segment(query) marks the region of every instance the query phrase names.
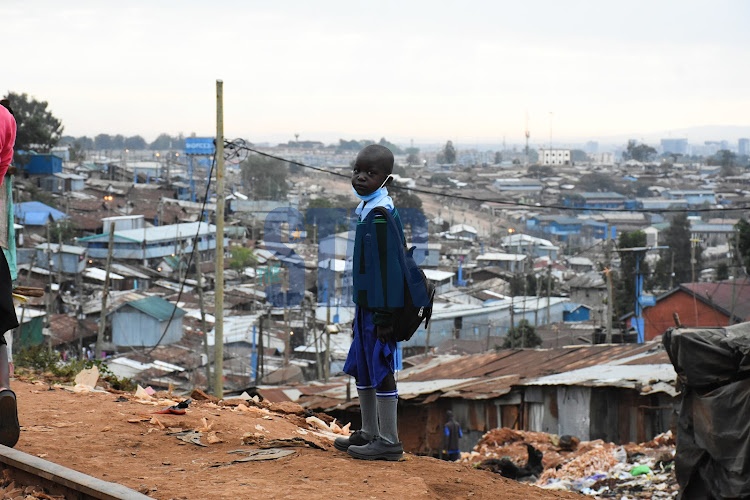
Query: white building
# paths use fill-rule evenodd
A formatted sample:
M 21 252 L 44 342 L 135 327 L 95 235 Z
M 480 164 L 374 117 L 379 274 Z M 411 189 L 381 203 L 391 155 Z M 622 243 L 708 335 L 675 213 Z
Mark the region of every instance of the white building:
M 567 149 L 539 149 L 539 163 L 542 165 L 571 165 L 571 151 Z

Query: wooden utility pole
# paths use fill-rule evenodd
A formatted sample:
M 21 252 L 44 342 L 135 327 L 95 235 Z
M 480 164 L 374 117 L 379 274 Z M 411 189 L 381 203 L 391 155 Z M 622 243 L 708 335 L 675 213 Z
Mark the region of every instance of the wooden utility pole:
M 48 293 L 46 299 L 46 319 L 45 324 L 50 334 L 47 339 L 47 347 L 51 353 L 52 347 L 51 331 L 49 329 L 51 320 L 52 308 L 52 292 L 53 276 L 52 271 L 53 261 L 52 256 L 50 226 L 51 223 L 48 220 L 46 228 L 47 249 L 46 253 L 47 257 L 48 275 Z M 58 284 L 58 294 L 59 292 L 59 282 Z
M 547 271 L 547 287 L 546 294 L 547 298 L 546 317 L 546 324 L 548 325 L 551 323 L 550 310 L 551 283 L 551 272 L 552 264 L 548 264 Z
M 115 226 L 114 222 L 110 222 L 108 245 L 108 251 L 105 270 L 105 277 L 102 298 L 102 302 L 99 325 L 96 344 L 95 347 L 95 358 L 100 360 L 104 336 L 104 332 L 106 323 L 108 291 L 109 285 L 109 279 L 113 250 L 113 245 Z
M 210 356 L 208 344 L 208 334 L 205 311 L 205 307 L 203 289 L 200 257 L 198 257 L 196 265 L 196 277 L 199 303 L 201 322 L 201 326 L 203 333 L 203 340 L 204 351 L 206 355 L 206 376 L 207 390 L 211 392 L 211 369 Z M 195 252 L 199 255 L 199 252 Z
M 224 150 L 223 143 L 224 139 L 223 120 L 223 80 L 216 80 L 216 143 L 215 147 L 217 192 L 216 231 L 215 304 L 215 368 L 214 373 L 215 377 L 214 392 L 215 396 L 221 399 L 223 395 L 223 335 L 224 269 L 224 183 Z
M 606 334 L 606 344 L 612 344 L 612 325 L 613 303 L 613 290 L 611 273 L 612 269 L 611 255 L 612 239 L 611 231 L 609 227 L 607 227 L 607 236 L 606 251 L 607 265 L 606 272 L 607 300 Z

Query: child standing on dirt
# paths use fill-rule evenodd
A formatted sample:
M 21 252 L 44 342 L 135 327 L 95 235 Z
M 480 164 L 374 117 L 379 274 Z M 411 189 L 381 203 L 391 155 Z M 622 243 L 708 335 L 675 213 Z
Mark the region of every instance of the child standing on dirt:
M 19 325 L 15 312 L 12 295 L 13 287 L 10 270 L 3 251 L 0 248 L 0 444 L 10 447 L 14 447 L 20 436 L 20 427 L 18 421 L 16 398 L 15 394 L 10 388 L 10 367 L 5 333 Z M 0 189 L 5 189 L 3 182 L 7 171 L 12 161 L 16 134 L 16 122 L 11 112 L 9 103 L 4 98 L 0 103 Z M 2 225 L 2 230 L 0 236 L 0 246 L 7 247 L 8 230 L 7 223 Z M 0 206 L 0 218 L 7 218 L 6 196 L 3 196 Z
M 361 200 L 355 211 L 358 217 L 353 254 L 353 299 L 356 305 L 353 326 L 353 339 L 343 371 L 355 378 L 362 419 L 362 429 L 354 432 L 350 437 L 337 438 L 334 443 L 335 447 L 357 459 L 398 461 L 403 457 L 403 447 L 398 437 L 397 420 L 398 393 L 396 388 L 394 358 L 396 351 L 396 342 L 393 335 L 393 308 L 403 301 L 403 281 L 397 252 L 403 243 L 403 231 L 398 213 L 385 186 L 391 182 L 395 157 L 388 148 L 378 145 L 370 145 L 361 150 L 355 161 L 351 179 L 354 195 Z M 373 214 L 372 224 L 368 225 L 368 216 L 375 207 L 383 207 L 390 212 L 396 221 L 401 233 L 397 235 L 390 233 L 386 218 L 381 214 Z M 374 234 L 366 234 L 367 227 L 375 227 Z M 378 259 L 371 257 L 376 250 Z M 401 276 L 400 282 L 393 276 Z

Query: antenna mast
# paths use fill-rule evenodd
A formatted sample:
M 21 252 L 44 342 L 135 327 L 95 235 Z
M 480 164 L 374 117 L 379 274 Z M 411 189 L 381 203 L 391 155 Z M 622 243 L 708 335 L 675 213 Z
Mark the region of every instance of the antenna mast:
M 529 163 L 529 141 L 530 135 L 529 126 L 528 122 L 529 122 L 528 112 L 526 112 L 525 135 L 526 140 L 525 151 L 525 165 L 528 169 Z

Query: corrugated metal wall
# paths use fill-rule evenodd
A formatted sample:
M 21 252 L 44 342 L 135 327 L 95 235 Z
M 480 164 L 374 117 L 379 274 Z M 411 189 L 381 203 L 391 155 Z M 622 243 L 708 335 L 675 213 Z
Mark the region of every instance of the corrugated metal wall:
M 127 305 L 112 314 L 112 337 L 114 345 L 123 346 L 153 346 L 158 342 L 168 322 L 162 322 Z M 182 337 L 182 318 L 174 318 L 161 342 L 162 345 L 176 342 Z

